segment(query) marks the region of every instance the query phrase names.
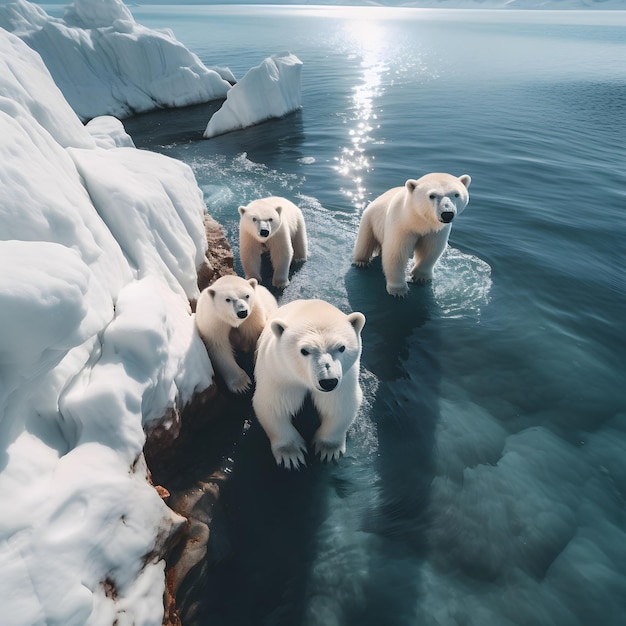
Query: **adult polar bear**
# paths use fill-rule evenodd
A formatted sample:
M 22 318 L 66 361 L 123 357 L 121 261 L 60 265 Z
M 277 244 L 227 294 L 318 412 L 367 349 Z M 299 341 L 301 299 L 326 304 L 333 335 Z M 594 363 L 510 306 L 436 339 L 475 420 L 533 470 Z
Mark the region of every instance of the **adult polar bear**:
M 272 285 L 277 288 L 285 288 L 289 283 L 289 271 L 292 261 L 305 261 L 307 256 L 307 233 L 303 215 L 300 208 L 285 198 L 273 196 L 255 200 L 247 205 L 238 207 L 240 218 L 240 257 L 246 278 L 255 278 L 261 282 L 261 255 L 268 250 L 273 268 Z
M 387 292 L 391 295 L 403 297 L 408 291 L 405 273 L 407 262 L 413 252 L 414 263 L 410 273 L 411 283 L 426 283 L 432 280 L 434 266 L 447 246 L 452 220 L 465 209 L 469 201 L 468 188 L 472 180 L 469 175 L 455 176 L 445 173 L 430 173 L 416 180 L 408 179 L 403 187 L 392 188 L 371 202 L 362 215 L 353 257 L 353 265 L 367 268 L 373 255 L 380 251 Z
M 258 284 L 255 278 L 247 280 L 233 275 L 227 275 L 220 278 L 201 292 L 196 306 L 195 321 L 199 333 L 204 342 L 211 361 L 217 372 L 221 375 L 229 390 L 234 393 L 243 393 L 250 387 L 251 381 L 248 375 L 236 362 L 234 351 L 251 352 L 255 349 L 258 338 L 271 314 L 278 308 L 277 301 L 267 289 Z
M 292 419 L 302 406 L 309 392 L 320 417 L 321 423 L 313 438 L 314 448 L 323 461 L 338 459 L 345 451 L 347 430 L 355 418 L 362 400 L 362 393 L 359 383 L 359 373 L 361 349 L 361 331 L 365 323 L 364 314 L 356 312 L 347 315 L 324 300 L 296 300 L 280 307 L 269 320 L 258 341 L 254 373 L 256 382 L 253 405 L 257 418 L 268 436 L 275 461 L 289 469 L 305 465 L 306 443 L 292 423 Z

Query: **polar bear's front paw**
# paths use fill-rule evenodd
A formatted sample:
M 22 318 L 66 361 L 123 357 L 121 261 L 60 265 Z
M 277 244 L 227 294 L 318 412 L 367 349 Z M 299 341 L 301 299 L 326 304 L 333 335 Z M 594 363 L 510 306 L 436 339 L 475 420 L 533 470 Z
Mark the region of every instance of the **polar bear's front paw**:
M 345 438 L 342 442 L 324 440 L 316 436 L 313 441 L 316 454 L 320 455 L 320 461 L 325 462 L 336 461 L 345 453 L 346 445 Z
M 288 286 L 290 282 L 288 278 L 280 278 L 274 277 L 272 281 L 272 285 L 276 288 L 282 289 Z
M 300 469 L 301 466 L 306 466 L 305 454 L 307 449 L 304 441 L 300 435 L 296 433 L 290 440 L 284 440 L 279 443 L 272 445 L 272 451 L 275 459 L 278 466 L 283 466 L 287 469 Z
M 432 277 L 427 275 L 413 274 L 410 278 L 410 283 L 418 285 L 427 285 L 432 283 Z
M 388 293 L 393 296 L 403 298 L 407 295 L 409 291 L 408 287 L 406 283 L 403 283 L 399 285 L 395 285 L 387 284 L 386 288 Z
M 246 392 L 250 388 L 251 384 L 251 379 L 242 369 L 239 374 L 228 379 L 226 382 L 228 388 L 232 393 L 241 394 Z

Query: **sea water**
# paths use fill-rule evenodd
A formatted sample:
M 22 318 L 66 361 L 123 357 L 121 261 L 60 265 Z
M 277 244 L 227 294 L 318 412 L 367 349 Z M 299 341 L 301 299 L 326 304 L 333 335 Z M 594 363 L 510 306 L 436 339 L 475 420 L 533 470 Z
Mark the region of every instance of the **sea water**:
M 322 465 L 311 458 L 307 469 L 292 473 L 277 468 L 247 399 L 233 399 L 226 426 L 214 425 L 186 447 L 179 486 L 186 487 L 220 469 L 225 477 L 202 583 L 180 604 L 188 624 L 318 626 L 506 625 L 615 626 L 626 624 L 626 12 L 438 10 L 285 6 L 133 6 L 136 20 L 150 27 L 167 27 L 209 66 L 228 66 L 238 78 L 269 55 L 288 49 L 302 60 L 302 110 L 284 118 L 206 141 L 201 134 L 218 103 L 145 115 L 124 121 L 136 144 L 182 160 L 191 166 L 204 193 L 208 210 L 223 226 L 234 252 L 239 273 L 237 206 L 266 195 L 285 196 L 301 205 L 308 225 L 311 254 L 278 299 L 323 298 L 344 310 L 365 313 L 361 380 L 366 400 L 348 436 L 347 453 L 336 465 Z M 387 296 L 379 262 L 366 271 L 351 268 L 351 254 L 362 209 L 381 192 L 432 171 L 472 175 L 469 206 L 453 224 L 449 247 L 438 265 L 431 287 L 412 286 L 406 300 Z

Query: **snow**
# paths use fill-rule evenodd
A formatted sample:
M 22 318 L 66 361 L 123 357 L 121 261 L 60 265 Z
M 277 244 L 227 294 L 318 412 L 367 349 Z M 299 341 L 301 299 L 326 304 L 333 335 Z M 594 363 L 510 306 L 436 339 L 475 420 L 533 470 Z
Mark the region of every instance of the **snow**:
M 133 140 L 126 132 L 122 122 L 118 119 L 112 116 L 99 116 L 89 121 L 85 126 L 87 130 L 91 135 L 98 146 L 103 148 L 124 147 L 135 147 Z
M 197 297 L 196 270 L 203 261 L 207 245 L 203 224 L 205 202 L 189 167 L 170 158 L 134 148 L 120 121 L 111 117 L 95 118 L 85 127 L 53 81 L 40 56 L 16 36 L 0 29 L 0 364 L 0 591 L 3 625 L 159 625 L 163 616 L 164 570 L 163 545 L 183 520 L 168 509 L 149 482 L 143 456 L 144 432 L 189 402 L 194 394 L 210 386 L 214 372 L 194 325 L 189 300 Z M 115 2 L 100 2 L 93 18 L 98 24 L 115 19 L 136 28 Z M 38 34 L 51 42 L 64 25 L 45 19 Z M 21 1 L 8 10 L 38 19 L 41 15 L 38 9 Z M 95 34 L 81 30 L 74 43 L 97 40 Z M 97 38 L 121 35 L 114 27 L 103 27 Z M 25 19 L 25 40 L 38 38 Z M 103 74 L 84 83 L 89 89 L 109 75 Z M 77 17 L 90 9 L 82 2 L 75 5 Z
M 210 119 L 204 133 L 206 139 L 235 130 L 244 128 L 272 118 L 279 118 L 299 109 L 301 105 L 301 74 L 302 62 L 294 55 L 288 52 L 283 52 L 267 58 L 258 66 L 250 69 L 240 81 L 228 92 L 226 100 L 222 106 Z
M 76 0 L 66 11 L 65 19 L 51 18 L 42 8 L 23 0 L 0 6 L 0 27 L 17 35 L 41 55 L 56 83 L 75 112 L 84 121 L 100 115 L 112 115 L 119 118 L 161 107 L 175 107 L 201 103 L 225 97 L 231 86 L 219 73 L 206 67 L 197 56 L 176 40 L 171 31 L 149 29 L 135 22 L 128 8 L 119 0 Z

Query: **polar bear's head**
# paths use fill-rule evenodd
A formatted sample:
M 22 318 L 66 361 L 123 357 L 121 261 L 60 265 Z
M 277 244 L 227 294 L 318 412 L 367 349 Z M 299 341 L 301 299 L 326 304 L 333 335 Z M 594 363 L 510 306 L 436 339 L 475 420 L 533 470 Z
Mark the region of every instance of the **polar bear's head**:
M 405 186 L 411 199 L 411 203 L 430 224 L 435 229 L 439 229 L 452 222 L 454 218 L 464 210 L 469 201 L 468 188 L 471 182 L 471 177 L 465 174 L 459 177 L 444 173 L 430 173 L 416 180 L 410 179 L 406 181 Z
M 343 376 L 359 361 L 361 353 L 361 331 L 365 323 L 365 317 L 362 313 L 356 312 L 346 315 L 332 305 L 322 300 L 301 301 L 307 304 L 298 310 L 298 314 L 287 319 L 275 318 L 270 323 L 270 328 L 281 348 L 280 352 L 290 370 L 290 376 L 294 376 L 309 389 L 324 392 L 331 392 L 340 386 Z
M 265 199 L 260 199 L 252 202 L 245 206 L 240 206 L 238 209 L 240 216 L 240 225 L 253 235 L 258 241 L 262 242 L 266 241 L 274 235 L 281 225 L 282 206 L 272 203 Z
M 247 280 L 237 276 L 227 275 L 220 278 L 206 289 L 213 302 L 214 309 L 218 317 L 233 327 L 237 327 L 246 320 L 253 308 L 256 294 L 257 280 L 253 278 Z

